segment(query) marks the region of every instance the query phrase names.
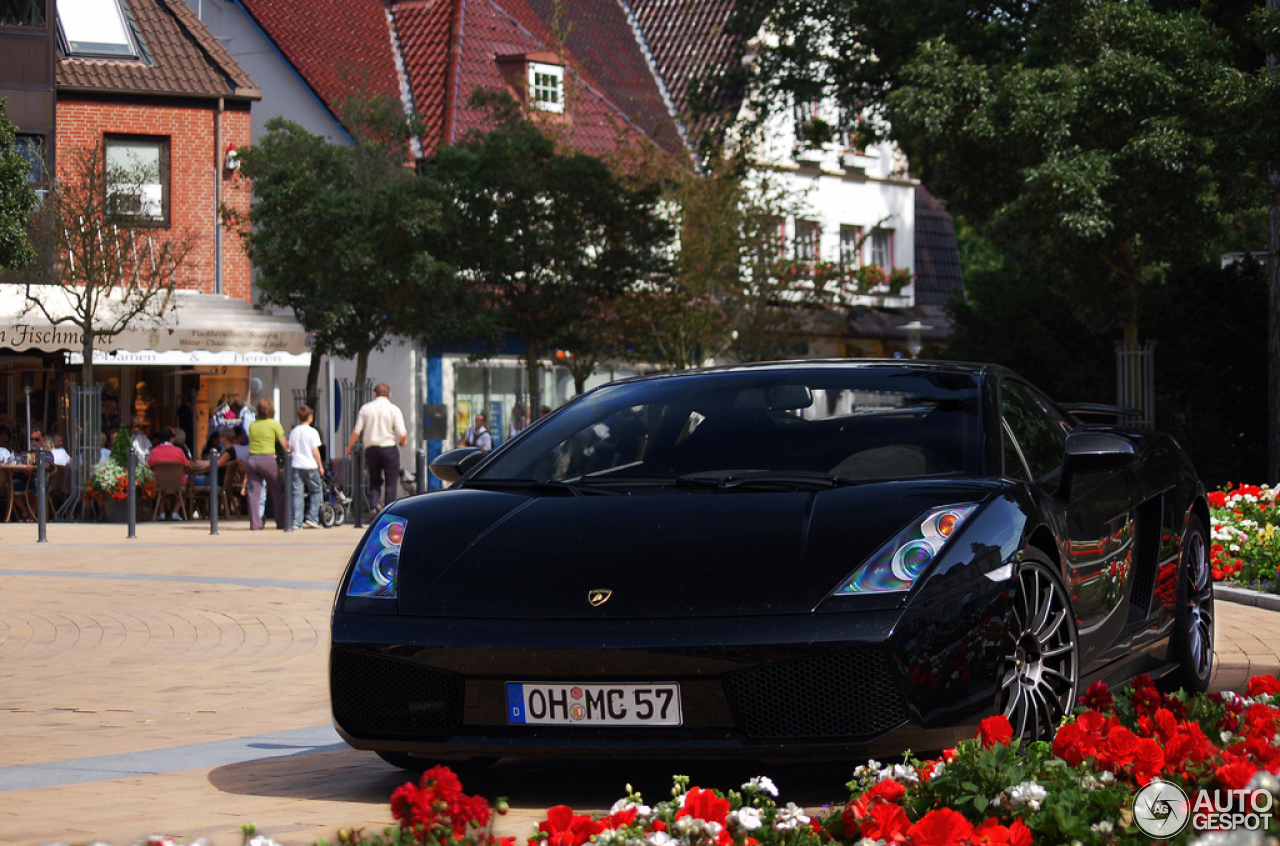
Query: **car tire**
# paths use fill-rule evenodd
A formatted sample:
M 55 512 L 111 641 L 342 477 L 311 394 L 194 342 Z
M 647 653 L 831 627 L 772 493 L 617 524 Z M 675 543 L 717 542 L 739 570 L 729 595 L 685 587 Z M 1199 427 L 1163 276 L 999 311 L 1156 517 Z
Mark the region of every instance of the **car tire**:
M 322 505 L 319 510 L 319 522 L 322 527 L 327 528 L 332 528 L 335 524 L 335 507 L 327 503 Z
M 1003 712 L 1013 727 L 1014 736 L 1026 741 L 1051 740 L 1065 715 L 1070 714 L 1076 703 L 1079 674 L 1078 631 L 1071 603 L 1052 562 L 1039 550 L 1027 549 L 1018 567 L 1002 686 Z
M 1171 644 L 1171 657 L 1177 668 L 1168 680 L 1190 692 L 1203 692 L 1208 688 L 1212 673 L 1214 637 L 1214 592 L 1209 560 L 1209 547 L 1204 527 L 1199 517 L 1192 515 L 1185 528 L 1180 549 L 1175 624 Z

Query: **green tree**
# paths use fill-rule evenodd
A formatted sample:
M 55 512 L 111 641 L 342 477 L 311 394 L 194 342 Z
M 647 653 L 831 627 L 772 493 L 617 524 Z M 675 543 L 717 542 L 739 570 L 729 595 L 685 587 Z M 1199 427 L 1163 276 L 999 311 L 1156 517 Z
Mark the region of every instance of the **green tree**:
M 447 197 L 445 243 L 462 276 L 500 311 L 502 322 L 524 340 L 534 414 L 539 406 L 538 360 L 570 326 L 628 287 L 666 271 L 670 228 L 658 212 L 659 188 L 650 181 L 609 170 L 604 161 L 562 148 L 519 112 L 509 97 L 479 91 L 471 98 L 474 106 L 490 108 L 494 130 L 472 133 L 459 144 L 442 149 L 424 169 L 426 177 L 439 180 Z
M 97 339 L 112 337 L 140 323 L 158 325 L 171 315 L 171 295 L 199 239 L 192 233 L 162 229 L 137 212 L 145 184 L 154 183 L 158 177 L 144 166 L 128 167 L 109 164 L 104 144 L 74 151 L 67 177 L 59 181 L 45 198 L 31 224 L 35 254 L 48 260 L 28 263 L 24 272 L 27 309 L 41 313 L 52 325 L 69 325 L 79 330 L 83 385 L 93 383 L 93 352 Z
M 357 382 L 366 380 L 369 356 L 397 336 L 422 340 L 447 340 L 485 333 L 484 316 L 471 291 L 439 254 L 442 201 L 439 184 L 407 168 L 407 139 L 414 131 L 402 112 L 367 102 L 355 121 L 356 143 L 351 146 L 333 144 L 295 124 L 276 117 L 261 140 L 243 153 L 241 172 L 253 180 L 254 202 L 247 215 L 224 208 L 224 219 L 243 236 L 265 302 L 291 308 L 315 340 L 307 381 L 307 394 L 315 395 L 321 357 L 326 354 L 355 358 Z
M 31 166 L 15 147 L 16 127 L 7 117 L 5 99 L 0 97 L 0 268 L 23 268 L 35 260 L 35 254 L 29 242 L 27 229 L 37 196 L 26 180 Z

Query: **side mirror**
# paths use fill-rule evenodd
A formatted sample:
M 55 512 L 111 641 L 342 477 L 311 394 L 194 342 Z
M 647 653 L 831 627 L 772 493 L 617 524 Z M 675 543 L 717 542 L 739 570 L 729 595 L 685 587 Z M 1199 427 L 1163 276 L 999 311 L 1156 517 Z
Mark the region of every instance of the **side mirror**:
M 429 466 L 430 472 L 443 482 L 450 484 L 456 481 L 479 462 L 485 453 L 474 447 L 463 447 L 440 454 Z
M 1075 477 L 1080 473 L 1093 472 L 1115 472 L 1132 465 L 1137 461 L 1138 453 L 1132 441 L 1115 433 L 1083 430 L 1071 433 L 1066 440 L 1062 473 L 1059 493 L 1064 497 L 1070 496 Z

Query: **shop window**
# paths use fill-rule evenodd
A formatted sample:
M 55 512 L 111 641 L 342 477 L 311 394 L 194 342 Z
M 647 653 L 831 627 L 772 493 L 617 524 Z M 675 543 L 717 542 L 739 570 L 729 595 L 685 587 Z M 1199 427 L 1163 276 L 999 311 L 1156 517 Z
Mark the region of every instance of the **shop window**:
M 135 38 L 124 10 L 118 0 L 57 0 L 57 11 L 68 55 L 136 59 L 139 55 Z
M 147 136 L 107 136 L 105 140 L 109 190 L 114 201 L 116 214 L 158 224 L 167 224 L 169 217 L 169 142 L 167 138 Z

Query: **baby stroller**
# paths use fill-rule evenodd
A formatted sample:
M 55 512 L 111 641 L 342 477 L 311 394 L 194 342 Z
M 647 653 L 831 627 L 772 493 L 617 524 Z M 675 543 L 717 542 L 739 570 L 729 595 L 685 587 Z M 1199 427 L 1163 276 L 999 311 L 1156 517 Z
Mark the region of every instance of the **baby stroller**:
M 328 468 L 322 475 L 323 500 L 319 512 L 321 526 L 328 528 L 342 525 L 345 521 L 348 510 L 352 499 L 345 494 L 337 484 L 337 473 Z

